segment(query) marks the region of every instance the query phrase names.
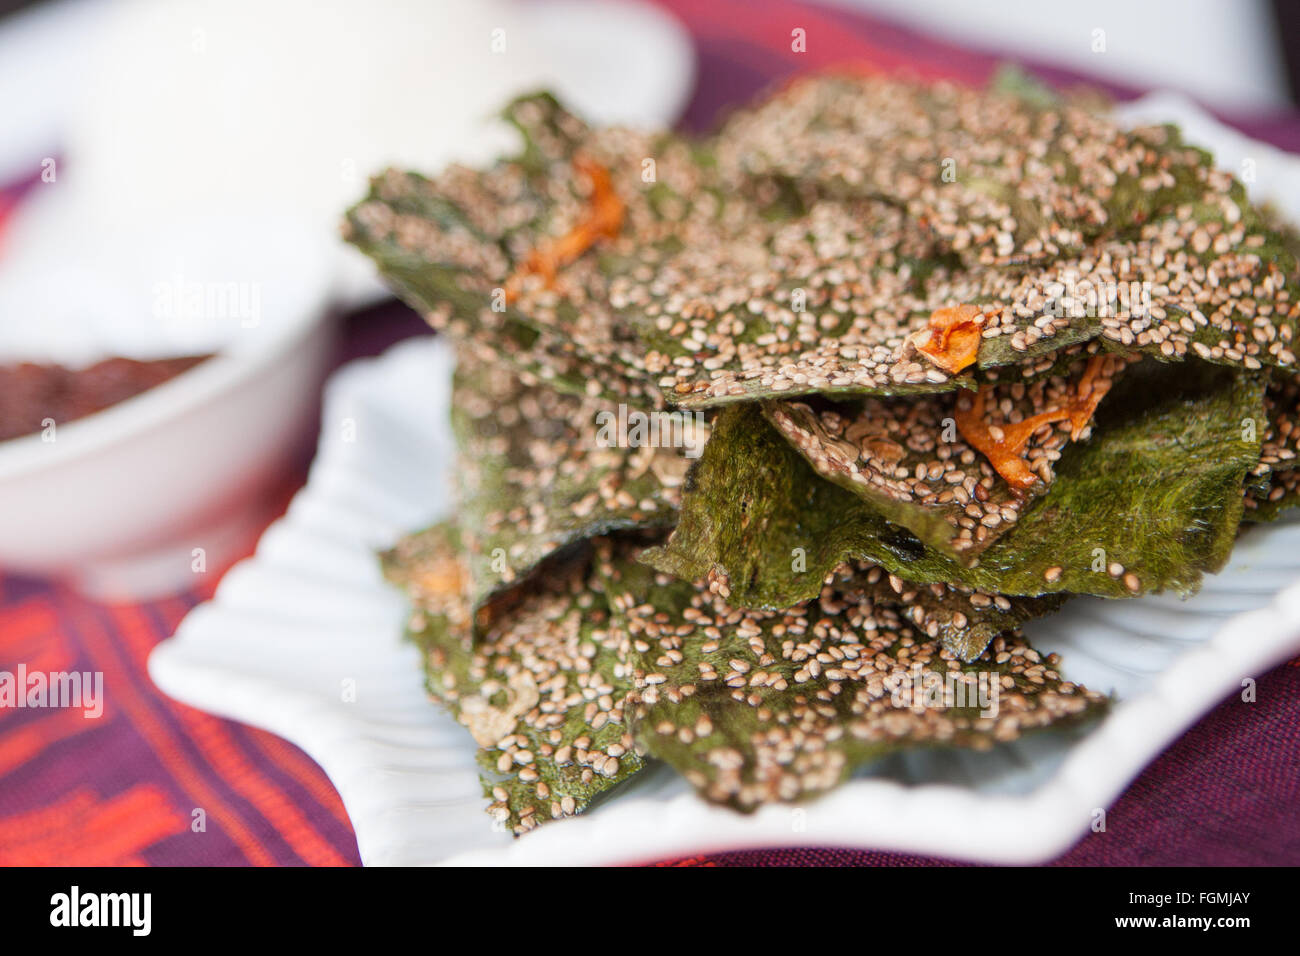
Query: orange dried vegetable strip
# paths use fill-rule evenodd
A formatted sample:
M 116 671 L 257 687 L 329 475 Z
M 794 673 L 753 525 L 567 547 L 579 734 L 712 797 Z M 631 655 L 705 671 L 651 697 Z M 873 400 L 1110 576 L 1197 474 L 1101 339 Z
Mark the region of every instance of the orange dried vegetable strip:
M 954 413 L 955 424 L 965 441 L 985 456 L 1000 476 L 1016 489 L 1028 489 L 1040 480 L 1024 460 L 1022 453 L 1030 438 L 1042 425 L 1067 420 L 1070 416 L 1066 409 L 1051 409 L 1017 423 L 990 425 L 984 417 L 987 396 L 991 393 L 993 386 L 981 386 L 965 411 L 960 400 Z
M 410 589 L 431 599 L 440 600 L 458 598 L 466 592 L 467 579 L 462 561 L 453 556 L 443 556 L 436 560 L 430 561 L 417 568 L 410 578 Z
M 1077 440 L 1092 419 L 1099 404 L 1110 389 L 1112 382 L 1110 377 L 1099 378 L 1105 364 L 1105 358 L 1099 354 L 1089 359 L 1077 389 L 1071 397 L 1068 407 L 1071 426 L 1071 440 Z
M 1077 440 L 1092 418 L 1100 402 L 1111 387 L 1112 378 L 1102 376 L 1106 358 L 1099 355 L 1090 358 L 1077 386 L 1064 407 L 1047 410 L 1017 423 L 993 425 L 985 420 L 986 399 L 994 386 L 982 385 L 967 408 L 959 399 L 954 415 L 955 424 L 965 441 L 986 457 L 999 475 L 1015 488 L 1024 490 L 1033 486 L 1040 478 L 1029 467 L 1023 456 L 1024 449 L 1032 435 L 1043 425 L 1068 420 L 1071 427 L 1071 440 Z
M 928 328 L 919 331 L 912 340 L 917 350 L 950 374 L 955 374 L 975 363 L 982 338 L 982 332 L 986 319 L 980 307 L 973 305 L 963 305 L 935 310 L 930 317 Z
M 553 287 L 559 269 L 575 260 L 602 238 L 615 238 L 622 227 L 626 207 L 613 189 L 611 177 L 605 168 L 582 154 L 574 157 L 574 169 L 590 180 L 592 188 L 586 215 L 570 232 L 533 250 L 518 270 L 506 282 L 506 302 L 513 302 L 518 298 L 520 282 L 529 275 L 539 275 L 547 288 Z

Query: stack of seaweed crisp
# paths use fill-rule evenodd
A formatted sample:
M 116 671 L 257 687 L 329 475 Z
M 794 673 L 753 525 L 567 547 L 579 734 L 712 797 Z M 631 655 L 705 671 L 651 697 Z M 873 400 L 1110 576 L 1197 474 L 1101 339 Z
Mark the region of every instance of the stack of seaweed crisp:
M 1057 657 L 1035 652 L 1018 629 L 1076 593 L 1121 599 L 1166 590 L 1185 595 L 1225 563 L 1242 521 L 1269 519 L 1296 499 L 1296 239 L 1172 127 L 1124 129 L 1088 105 L 1018 88 L 980 91 L 843 75 L 797 80 L 703 139 L 588 127 L 545 94 L 518 100 L 505 113 L 523 137 L 521 151 L 484 171 L 453 167 L 434 178 L 389 169 L 348 214 L 344 230 L 396 290 L 456 346 L 452 421 L 461 456 L 456 517 L 397 543 L 383 558 L 386 575 L 411 597 L 410 634 L 423 650 L 429 688 L 477 741 L 492 815 L 517 832 L 575 813 L 655 760 L 676 767 L 705 798 L 744 810 L 821 793 L 879 755 L 917 747 L 988 747 L 1030 731 L 1096 716 L 1107 700 L 1063 677 Z

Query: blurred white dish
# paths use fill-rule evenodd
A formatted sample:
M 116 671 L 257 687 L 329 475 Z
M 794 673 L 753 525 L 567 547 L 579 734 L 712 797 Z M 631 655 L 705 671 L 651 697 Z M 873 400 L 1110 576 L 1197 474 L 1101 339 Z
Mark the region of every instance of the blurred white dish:
M 513 95 L 551 87 L 582 115 L 598 122 L 661 126 L 674 121 L 693 83 L 693 56 L 689 42 L 669 15 L 639 3 L 511 2 L 500 0 L 286 0 L 124 0 L 102 35 L 94 82 L 69 124 L 68 161 L 82 215 L 90 223 L 113 223 L 127 216 L 164 226 L 179 214 L 201 220 L 236 209 L 249 224 L 275 214 L 325 235 L 333 235 L 342 210 L 363 196 L 368 176 L 390 165 L 433 171 L 450 161 L 486 162 L 511 146 L 515 136 L 494 117 Z M 367 263 L 339 244 L 332 265 L 344 271 L 342 288 L 354 302 L 384 294 Z
M 649 771 L 584 816 L 548 824 L 518 840 L 491 829 L 468 733 L 424 697 L 417 652 L 398 638 L 407 614 L 402 598 L 380 578 L 374 551 L 447 512 L 454 453 L 447 419 L 451 357 L 440 342 L 421 339 L 401 344 L 380 358 L 351 364 L 328 385 L 320 447 L 308 484 L 257 547 L 150 657 L 150 674 L 163 691 L 185 703 L 271 730 L 297 743 L 325 768 L 348 809 L 365 863 L 587 864 L 639 862 L 727 849 L 801 845 L 879 848 L 983 861 L 1034 862 L 1053 858 L 1072 845 L 1136 774 L 1214 704 L 1300 649 L 1300 519 L 1253 529 L 1238 543 L 1229 566 L 1187 602 L 1159 595 L 1129 602 L 1080 599 L 1025 629 L 1040 650 L 1061 652 L 1065 674 L 1120 699 L 1111 714 L 1096 728 L 1036 735 L 985 753 L 937 751 L 893 757 L 821 799 L 800 807 L 770 806 L 748 817 L 703 803 L 672 771 Z M 1164 117 L 1197 126 L 1197 142 L 1216 149 L 1224 130 L 1183 104 Z M 1270 156 L 1278 201 L 1290 194 L 1280 180 L 1300 178 L 1300 159 Z M 345 681 L 355 682 L 355 701 L 340 693 Z M 1300 222 L 1300 210 L 1285 204 L 1286 213 Z

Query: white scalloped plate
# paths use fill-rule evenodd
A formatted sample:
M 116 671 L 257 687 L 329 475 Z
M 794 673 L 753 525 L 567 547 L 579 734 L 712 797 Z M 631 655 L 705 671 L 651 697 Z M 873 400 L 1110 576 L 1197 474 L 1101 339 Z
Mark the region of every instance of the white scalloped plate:
M 1066 674 L 1120 700 L 1109 716 L 1093 729 L 1039 735 L 983 753 L 935 752 L 890 758 L 827 796 L 800 807 L 772 806 L 748 816 L 708 806 L 667 769 L 651 770 L 583 816 L 549 824 L 517 841 L 493 828 L 485 814 L 470 735 L 424 697 L 416 650 L 398 639 L 405 616 L 403 600 L 381 581 L 373 552 L 447 512 L 452 446 L 446 421 L 451 358 L 441 342 L 423 337 L 341 370 L 327 389 L 320 450 L 307 483 L 283 518 L 268 529 L 254 556 L 227 573 L 212 601 L 195 609 L 150 658 L 150 673 L 163 691 L 188 704 L 271 730 L 299 744 L 324 767 L 347 806 L 365 863 L 591 864 L 636 862 L 725 849 L 804 845 L 880 848 L 984 861 L 1031 862 L 1052 858 L 1071 846 L 1142 768 L 1223 697 L 1300 649 L 1300 522 L 1288 521 L 1246 532 L 1226 569 L 1188 601 L 1161 596 L 1132 601 L 1075 600 L 1062 612 L 1026 629 L 1038 648 L 1061 653 Z M 1256 145 L 1248 150 L 1282 190 L 1295 181 L 1295 160 Z M 1198 141 L 1217 146 L 1202 126 Z

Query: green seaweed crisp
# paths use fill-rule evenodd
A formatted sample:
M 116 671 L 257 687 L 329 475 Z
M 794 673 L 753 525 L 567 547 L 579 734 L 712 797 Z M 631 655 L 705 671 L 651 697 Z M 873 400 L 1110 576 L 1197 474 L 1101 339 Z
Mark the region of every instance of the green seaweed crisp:
M 1292 376 L 1274 376 L 1265 393 L 1267 424 L 1259 463 L 1247 479 L 1244 520 L 1259 522 L 1274 520 L 1283 512 L 1300 503 L 1300 425 L 1295 418 L 1300 405 L 1300 381 Z
M 1003 75 L 987 91 L 842 73 L 795 78 L 703 138 L 589 126 L 546 93 L 519 98 L 505 109 L 519 148 L 482 171 L 456 165 L 430 176 L 387 169 L 345 217 L 343 236 L 374 261 L 383 279 L 455 347 L 456 516 L 398 541 L 380 557 L 385 576 L 410 602 L 407 636 L 420 649 L 427 689 L 473 737 L 490 814 L 513 834 L 589 809 L 652 764 L 676 769 L 704 799 L 740 811 L 816 798 L 883 756 L 916 749 L 986 749 L 1046 727 L 1068 727 L 1102 714 L 1108 699 L 1073 682 L 1024 635 L 1077 594 L 1118 600 L 1162 592 L 1187 595 L 1224 565 L 1241 530 L 1300 503 L 1298 234 L 1172 126 L 1123 127 L 1096 98 L 1052 91 L 1023 76 Z
M 1289 292 L 1298 274 L 1293 242 L 1246 201 L 1244 188 L 1166 126 L 1124 131 L 1109 118 L 1067 102 L 1050 108 L 1013 96 L 866 78 L 824 76 L 796 81 L 704 141 L 588 127 L 547 95 L 522 98 L 506 111 L 523 138 L 522 151 L 483 172 L 453 166 L 433 179 L 391 169 L 374 179 L 368 197 L 347 213 L 344 235 L 375 261 L 384 277 L 436 326 L 497 355 L 563 390 L 696 408 L 799 395 L 910 395 L 964 388 L 1014 369 L 1037 375 L 1067 349 L 1098 340 L 1110 349 L 1177 360 L 1189 357 L 1251 369 L 1266 365 L 1292 369 L 1300 307 Z M 963 304 L 980 309 L 978 348 L 969 369 L 943 367 L 915 349 L 937 311 Z
M 707 437 L 707 425 L 688 414 L 672 418 L 681 445 L 641 443 L 632 447 L 620 442 L 616 429 L 620 409 L 601 398 L 580 398 L 541 386 L 528 386 L 508 368 L 487 363 L 461 350 L 453 380 L 452 423 L 458 450 L 457 483 L 460 533 L 469 567 L 469 596 L 476 609 L 497 592 L 524 580 L 537 565 L 564 548 L 611 530 L 669 526 L 675 525 L 680 486 L 692 453 L 697 455 Z
M 928 547 L 968 563 L 1013 527 L 1020 516 L 1054 481 L 1054 464 L 1069 441 L 1088 439 L 1093 411 L 1076 397 L 1083 383 L 1103 397 L 1126 365 L 1125 357 L 1114 355 L 1091 356 L 1082 351 L 1074 362 L 1064 362 L 1059 374 L 1045 375 L 1027 383 L 990 384 L 981 399 L 1005 429 L 1026 422 L 1031 431 L 1022 452 L 1028 485 L 1009 485 L 962 431 L 967 417 L 959 410 L 974 406 L 969 394 L 920 396 L 910 399 L 847 399 L 836 402 L 770 401 L 762 406 L 768 421 L 801 453 L 818 474 L 863 498 L 884 518 L 911 531 Z M 1078 403 L 1076 423 L 1069 410 Z
M 636 738 L 648 754 L 672 765 L 708 799 L 748 811 L 772 801 L 796 802 L 836 786 L 858 766 L 898 750 L 920 747 L 988 747 L 1042 727 L 1092 717 L 1104 708 L 1106 699 L 1060 678 L 1055 658 L 1042 658 L 1014 631 L 996 637 L 982 658 L 966 665 L 907 621 L 903 607 L 850 569 L 832 579 L 817 599 L 780 611 L 736 611 L 718 591 L 659 576 L 641 564 L 605 560 L 610 603 L 631 643 L 636 686 Z
M 957 584 L 995 594 L 1028 596 L 1066 592 L 1119 598 L 1166 589 L 1185 594 L 1196 589 L 1202 573 L 1217 571 L 1226 560 L 1242 515 L 1242 487 L 1259 459 L 1263 429 L 1265 376 L 1239 374 L 1195 361 L 1171 366 L 1152 362 L 1128 369 L 1102 406 L 1089 441 L 1071 445 L 1061 454 L 1053 484 L 972 567 L 929 548 L 910 532 L 885 520 L 868 502 L 819 476 L 751 404 L 727 410 L 714 423 L 713 437 L 687 482 L 679 524 L 666 545 L 646 553 L 647 562 L 689 580 L 713 574 L 726 579 L 733 599 L 746 607 L 782 607 L 816 596 L 822 578 L 848 559 L 867 559 L 912 582 Z M 807 571 L 792 574 L 789 555 L 803 548 Z
M 462 578 L 467 573 L 459 530 L 445 522 L 383 555 L 385 573 L 413 602 L 406 635 L 422 652 L 427 689 L 475 739 L 489 814 L 517 835 L 543 822 L 578 813 L 658 758 L 678 768 L 708 799 L 748 810 L 767 800 L 795 801 L 832 787 L 859 764 L 900 749 L 919 746 L 987 747 L 1050 724 L 1073 722 L 1101 712 L 1105 699 L 1059 677 L 1055 658 L 1042 658 L 1013 630 L 998 634 L 965 665 L 925 628 L 933 619 L 917 612 L 926 607 L 875 568 L 843 569 L 816 600 L 779 612 L 748 612 L 731 608 L 719 591 L 658 575 L 635 559 L 636 539 L 597 538 L 591 551 L 558 567 L 475 640 Z
M 484 791 L 491 800 L 488 811 L 498 822 L 515 833 L 523 833 L 544 821 L 581 812 L 599 795 L 636 773 L 644 763 L 634 747 L 625 706 L 633 686 L 621 632 L 609 628 L 608 606 L 600 592 L 590 590 L 587 559 L 567 562 L 474 641 L 469 629 L 469 609 L 459 577 L 467 572 L 456 526 L 443 523 L 422 536 L 423 547 L 389 552 L 384 558 L 387 577 L 404 589 L 415 605 L 406 632 L 423 654 L 428 693 L 449 709 L 476 741 Z

